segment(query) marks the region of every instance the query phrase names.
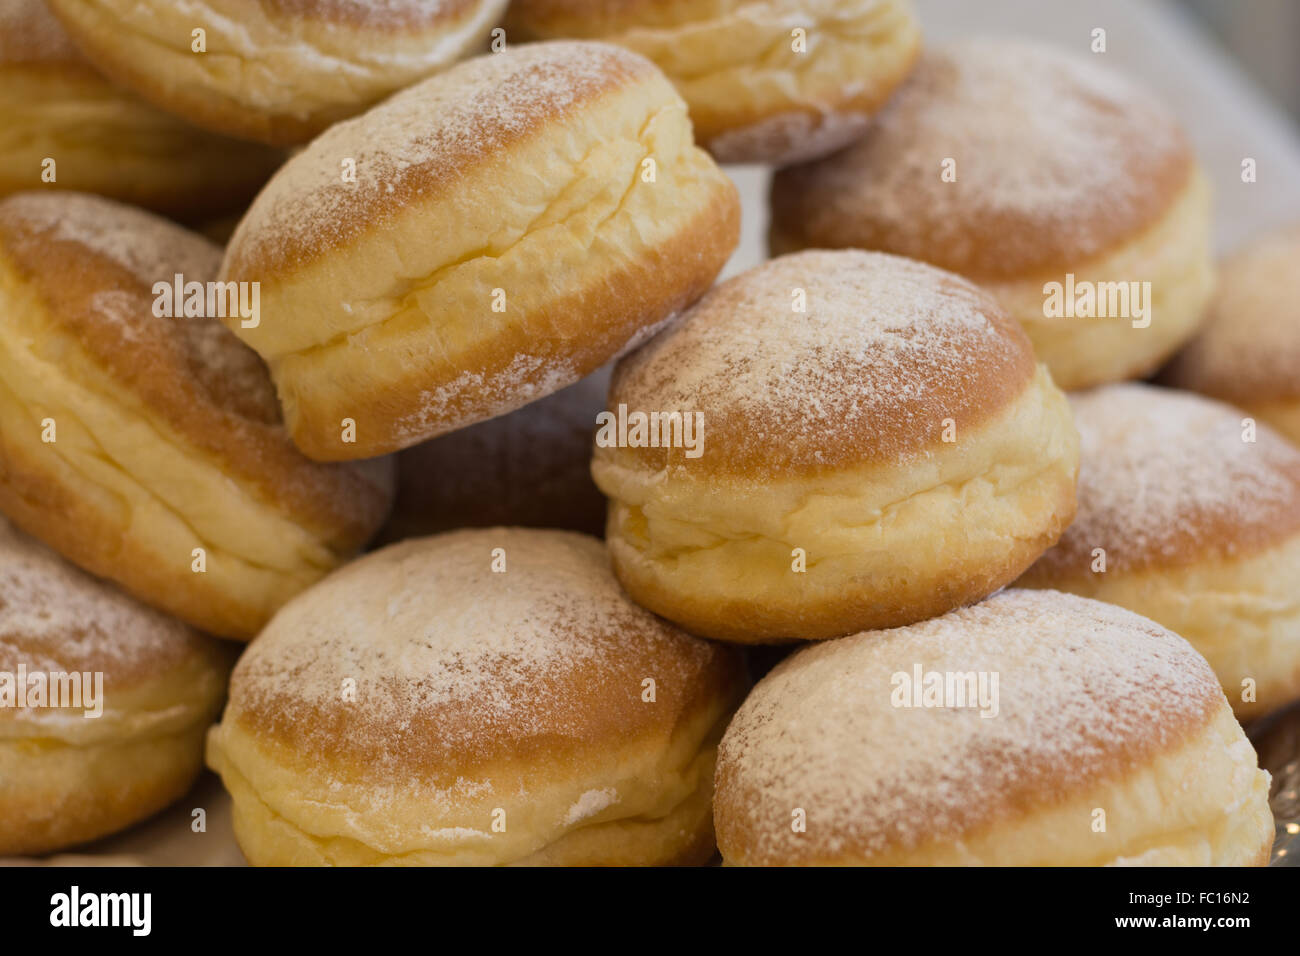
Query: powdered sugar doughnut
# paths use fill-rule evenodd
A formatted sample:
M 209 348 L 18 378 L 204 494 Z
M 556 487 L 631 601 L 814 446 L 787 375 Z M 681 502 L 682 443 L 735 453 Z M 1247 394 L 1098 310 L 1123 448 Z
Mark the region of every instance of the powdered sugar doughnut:
M 513 0 L 506 21 L 511 37 L 542 39 L 573 37 L 602 40 L 625 46 L 651 59 L 669 76 L 689 106 L 697 138 L 720 162 L 792 163 L 824 155 L 856 139 L 914 64 L 920 47 L 920 30 L 909 0 L 653 0 Z
M 93 192 L 190 220 L 242 208 L 283 159 L 281 151 L 203 132 L 111 84 L 83 59 L 42 0 L 0 0 L 0 196 L 31 189 L 63 189 Z
M 668 330 L 618 365 L 608 403 L 628 420 L 625 439 L 597 441 L 592 476 L 611 501 L 606 535 L 618 579 L 641 604 L 703 636 L 743 642 L 831 638 L 862 629 L 910 623 L 978 599 L 1012 580 L 1055 540 L 1073 515 L 1077 442 L 1065 399 L 1035 362 L 1026 336 L 992 299 L 959 277 L 916 262 L 873 252 L 806 252 L 779 258 L 717 286 Z M 661 416 L 653 445 L 633 427 L 636 414 Z M 661 423 L 673 411 L 681 415 L 680 442 Z
M 1123 865 L 1265 865 L 1274 835 L 1268 800 L 1269 781 L 1204 660 L 1180 637 L 1126 610 L 1066 594 L 1010 590 L 972 607 L 908 627 L 864 633 L 800 650 L 760 682 L 739 710 L 719 747 L 714 820 L 724 863 L 735 865 L 1070 866 Z
M 600 367 L 638 336 L 703 294 L 739 240 L 737 189 L 692 141 L 684 104 L 652 63 L 621 48 L 594 43 L 546 43 L 471 60 L 403 92 L 363 116 L 330 129 L 284 167 L 256 200 L 227 247 L 224 278 L 261 283 L 264 321 L 256 328 L 231 327 L 270 363 L 294 441 L 311 457 L 327 461 L 391 452 L 506 412 L 558 390 Z M 355 422 L 355 442 L 341 441 L 345 419 Z M 355 161 L 355 182 L 345 182 L 340 165 Z
M 990 291 L 1023 326 L 1060 386 L 1071 390 L 1149 373 L 1193 333 L 1211 293 L 1208 186 L 1183 132 L 1165 109 L 1123 78 L 1095 64 L 1023 41 L 970 40 L 931 51 L 862 141 L 824 160 L 780 171 L 772 185 L 771 247 L 777 253 L 805 247 L 875 249 L 916 258 L 959 273 Z
M 1219 269 L 1220 280 L 1203 329 L 1161 373 L 1162 382 L 1235 404 L 1278 430 L 1296 444 L 1300 444 L 1300 226 L 1292 226 L 1261 237 L 1227 259 Z
M 70 565 L 0 516 L 0 854 L 36 854 L 72 846 L 123 828 L 159 810 L 186 791 L 200 768 L 203 736 L 218 710 L 229 665 L 228 657 L 218 645 Z
M 482 45 L 505 8 L 507 0 L 47 0 L 91 63 L 118 83 L 165 110 L 216 132 L 278 144 L 303 143 L 331 124 L 358 113 L 388 95 L 446 67 Z
M 1277 709 L 1300 696 L 1300 451 L 1263 424 L 1256 429 L 1237 409 L 1191 394 L 1136 384 L 1111 386 L 1073 396 L 1071 402 L 1082 439 L 1078 515 L 1063 537 L 1021 579 L 1025 586 L 1058 588 L 1127 607 L 1179 633 L 1203 654 L 1218 675 L 1237 716 L 1244 718 Z
M 710 807 L 715 746 L 744 689 L 743 669 L 735 652 L 692 638 L 631 603 L 616 585 L 598 540 L 566 532 L 498 528 L 458 532 L 396 544 L 356 561 L 287 605 L 243 656 L 234 673 L 226 713 L 209 737 L 208 759 L 234 797 L 236 837 L 250 862 L 261 865 L 649 864 L 703 862 L 713 853 Z
M 142 211 L 87 194 L 25 192 L 0 201 L 0 511 L 78 565 L 121 585 L 138 598 L 217 636 L 249 639 L 282 603 L 357 551 L 381 525 L 392 499 L 391 460 L 330 467 L 306 460 L 288 439 L 265 365 L 215 318 L 180 315 L 181 306 L 154 288 L 173 289 L 177 274 L 202 292 L 215 275 L 221 250 L 194 233 Z M 203 312 L 217 300 L 201 293 Z

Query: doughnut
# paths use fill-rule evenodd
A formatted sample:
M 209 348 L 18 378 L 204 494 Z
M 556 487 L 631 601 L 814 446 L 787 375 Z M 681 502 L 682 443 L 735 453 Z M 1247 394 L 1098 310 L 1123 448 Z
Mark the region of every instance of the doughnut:
M 1300 451 L 1265 425 L 1255 426 L 1237 409 L 1193 394 L 1138 384 L 1116 384 L 1070 397 L 1082 442 L 1077 517 L 1060 541 L 1027 571 L 1019 584 L 1071 592 L 1126 607 L 1180 634 L 1205 656 L 1219 678 L 1235 713 L 1243 720 L 1276 709 L 1300 697 Z
M 1161 373 L 1161 382 L 1235 404 L 1300 445 L 1300 225 L 1274 231 L 1243 248 L 1220 265 L 1218 285 L 1204 326 Z
M 508 0 L 201 0 L 179 3 L 171 0 L 47 0 L 83 54 L 108 77 L 163 110 L 217 133 L 279 145 L 304 143 L 331 124 L 361 112 L 392 93 L 445 68 L 486 43 L 489 32 L 498 21 Z
M 227 656 L 217 642 L 137 602 L 110 585 L 77 569 L 0 517 L 0 854 L 39 854 L 70 847 L 116 831 L 155 813 L 187 792 L 201 767 L 204 735 L 219 711 L 229 667 Z
M 828 158 L 779 171 L 771 187 L 770 245 L 774 254 L 802 248 L 868 248 L 916 258 L 963 275 L 993 294 L 1023 326 L 1058 385 L 1068 390 L 1143 376 L 1153 371 L 1194 332 L 1212 291 L 1209 184 L 1181 128 L 1164 108 L 1117 74 L 1049 48 L 1013 40 L 969 40 L 927 53 L 913 75 L 862 140 Z
M 207 760 L 233 796 L 235 836 L 253 865 L 636 865 L 701 863 L 713 855 L 711 799 L 715 751 L 727 720 L 747 688 L 739 652 L 691 637 L 633 604 L 618 590 L 599 540 L 572 532 L 497 528 L 459 531 L 395 544 L 350 564 L 286 605 L 236 665 L 225 713 L 208 737 Z
M 33 189 L 84 191 L 98 193 L 176 217 L 195 218 L 220 214 L 246 204 L 284 158 L 279 150 L 201 131 L 109 83 L 82 58 L 42 0 L 0 0 L 0 196 Z
M 647 57 L 667 73 L 688 105 L 698 141 L 720 162 L 787 164 L 825 155 L 863 135 L 872 117 L 912 69 L 920 49 L 920 27 L 907 0 L 723 0 L 513 0 L 505 20 L 511 38 L 537 39 L 582 38 L 618 43 Z
M 397 489 L 392 515 L 378 538 L 382 544 L 464 527 L 514 526 L 564 529 L 602 535 L 607 502 L 589 475 L 592 436 L 599 413 L 604 410 L 611 369 L 608 365 L 583 380 L 506 415 L 462 429 L 397 453 Z
M 467 61 L 401 93 L 357 119 L 334 126 L 283 167 L 255 201 L 226 248 L 222 279 L 260 282 L 264 320 L 255 328 L 230 327 L 269 363 L 292 439 L 311 458 L 327 461 L 382 455 L 507 412 L 578 381 L 705 292 L 738 242 L 738 192 L 692 140 L 684 105 L 662 74 L 646 59 L 609 44 L 559 42 L 530 45 Z M 344 418 L 355 423 L 355 442 L 340 441 Z M 340 170 L 354 160 L 356 182 L 343 182 Z
M 717 840 L 725 865 L 1012 866 L 1263 866 L 1275 835 L 1268 800 L 1269 781 L 1205 661 L 1180 637 L 1122 608 L 1052 591 L 1007 590 L 981 603 L 911 626 L 856 635 L 798 650 L 758 684 L 734 717 L 718 750 L 714 813 Z
M 1066 402 L 1015 322 L 986 294 L 954 274 L 888 254 L 843 250 L 798 253 L 775 259 L 719 285 L 652 342 L 620 362 L 611 385 L 606 422 L 596 433 L 592 477 L 610 500 L 606 536 L 616 576 L 637 602 L 700 636 L 745 643 L 837 637 L 867 628 L 906 625 L 981 598 L 1010 582 L 1056 540 L 1073 515 L 1077 441 Z
M 148 213 L 95 196 L 67 192 L 17 194 L 0 201 L 0 512 L 83 569 L 116 582 L 137 598 L 213 635 L 250 639 L 281 604 L 356 552 L 380 528 L 392 500 L 392 460 L 331 467 L 306 460 L 287 437 L 264 364 L 214 317 L 159 317 L 155 283 L 207 283 L 215 277 L 221 251 L 204 238 Z

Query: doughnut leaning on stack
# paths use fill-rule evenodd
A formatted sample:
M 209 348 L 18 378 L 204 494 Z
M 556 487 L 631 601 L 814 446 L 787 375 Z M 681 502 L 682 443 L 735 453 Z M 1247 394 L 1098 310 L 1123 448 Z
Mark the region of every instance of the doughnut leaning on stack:
M 511 36 L 539 39 L 584 38 L 617 43 L 644 55 L 663 69 L 687 102 L 698 140 L 719 162 L 785 164 L 824 155 L 860 136 L 874 115 L 911 69 L 920 49 L 920 30 L 908 0 L 693 0 L 610 0 L 594 5 L 587 0 L 513 0 L 505 20 Z
M 597 440 L 592 475 L 611 501 L 606 535 L 616 575 L 636 601 L 701 636 L 750 643 L 838 637 L 858 630 L 911 623 L 985 596 L 1011 581 L 1057 539 L 1073 515 L 1077 440 L 1066 403 L 1020 329 L 989 296 L 959 277 L 917 262 L 876 252 L 805 252 L 772 260 L 715 288 L 667 330 L 619 364 L 610 388 L 609 411 L 628 420 L 627 441 Z M 630 415 L 659 415 L 660 427 L 637 439 Z M 686 442 L 685 425 L 693 423 L 699 441 Z M 661 423 L 676 413 L 677 433 Z
M 737 189 L 693 142 L 684 103 L 652 63 L 622 48 L 594 43 L 542 43 L 470 60 L 398 94 L 368 113 L 331 128 L 285 165 L 256 200 L 227 247 L 222 279 L 261 282 L 263 320 L 258 328 L 231 328 L 270 363 L 291 435 L 306 454 L 321 461 L 366 457 L 393 451 L 506 412 L 578 381 L 705 291 L 738 241 Z M 344 419 L 355 426 L 344 441 Z
M 1261 237 L 1227 259 L 1220 267 L 1220 281 L 1203 329 L 1161 372 L 1160 383 L 1191 390 L 1239 406 L 1300 445 L 1300 226 L 1292 226 Z
M 0 196 L 24 190 L 53 188 L 92 192 L 135 203 L 172 216 L 194 219 L 242 207 L 283 160 L 281 151 L 205 133 L 112 85 L 84 60 L 41 0 L 0 0 Z
M 457 532 L 395 544 L 362 558 L 295 599 L 281 611 L 235 667 L 226 714 L 209 735 L 208 759 L 234 797 L 236 834 L 249 861 L 258 865 L 635 865 L 705 862 L 713 853 L 711 794 L 716 744 L 747 686 L 738 652 L 687 635 L 630 602 L 617 586 L 598 540 L 566 532 L 498 528 Z
M 1111 605 L 1057 592 L 1010 590 L 939 618 L 887 631 L 864 633 L 798 650 L 758 684 L 736 714 L 719 748 L 715 803 L 716 836 L 726 864 L 924 866 L 1265 865 L 1273 838 L 1268 779 L 1207 664 L 1185 641 L 1151 621 Z
M 1137 384 L 1118 384 L 1071 396 L 1075 420 L 1082 438 L 1077 517 L 1058 543 L 1026 572 L 1019 585 L 1065 590 L 1129 608 L 1177 632 L 1205 656 L 1217 674 L 1237 716 L 1243 720 L 1275 710 L 1300 697 L 1300 451 L 1266 426 L 1252 427 L 1237 409 L 1193 394 Z
M 80 566 L 117 582 L 139 599 L 218 636 L 249 639 L 283 602 L 353 554 L 379 529 L 392 499 L 391 460 L 336 467 L 310 462 L 288 440 L 264 364 L 213 317 L 164 317 L 154 285 L 213 280 L 221 251 L 202 237 L 142 211 L 83 193 L 22 193 L 0 201 L 0 512 Z
M 284 145 L 306 142 L 332 123 L 360 112 L 384 97 L 449 65 L 483 43 L 504 9 L 507 0 L 219 0 L 179 3 L 169 0 L 47 0 L 87 58 L 113 80 L 161 108 L 205 128 L 233 136 Z
M 51 852 L 119 830 L 159 810 L 185 792 L 201 768 L 204 733 L 218 713 L 229 670 L 229 658 L 217 641 L 201 636 L 74 567 L 0 518 L 0 856 Z
M 907 83 L 861 141 L 825 159 L 780 171 L 773 180 L 770 243 L 774 254 L 807 247 L 873 249 L 916 258 L 959 273 L 992 293 L 1024 327 L 1060 387 L 1074 389 L 1145 375 L 1154 370 L 1194 332 L 1212 290 L 1213 270 L 1209 252 L 1210 206 L 1208 183 L 1181 128 L 1165 109 L 1127 81 L 1089 62 L 1020 41 L 972 40 L 928 51 Z

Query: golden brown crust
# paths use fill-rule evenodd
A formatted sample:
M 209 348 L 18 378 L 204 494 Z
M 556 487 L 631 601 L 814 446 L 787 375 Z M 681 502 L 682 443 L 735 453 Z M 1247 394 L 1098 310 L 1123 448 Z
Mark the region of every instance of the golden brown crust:
M 0 708 L 0 854 L 48 852 L 113 832 L 160 809 L 185 791 L 199 769 L 204 729 L 217 712 L 232 658 L 229 648 L 137 602 L 118 589 L 79 570 L 0 517 L 0 670 L 11 694 L 19 681 L 27 692 L 21 701 L 9 695 Z M 37 685 L 46 688 L 42 698 L 32 696 Z M 38 674 L 45 683 L 32 684 Z
M 693 639 L 628 602 L 613 584 L 594 539 L 568 532 L 495 528 L 456 532 L 396 544 L 354 562 L 286 607 L 235 669 L 227 715 L 275 751 L 279 759 L 311 766 L 325 753 L 348 773 L 365 776 L 375 769 L 448 784 L 488 768 L 530 764 L 542 754 L 558 768 L 610 742 L 657 737 L 712 710 L 739 692 L 743 671 L 736 651 Z M 517 620 L 501 634 L 471 634 L 473 619 L 462 616 L 434 629 L 424 651 L 398 621 L 377 628 L 366 617 L 381 605 L 363 596 L 389 592 L 405 613 L 412 602 L 467 603 L 464 593 L 497 594 L 502 621 Z M 550 665 L 526 663 L 534 648 L 514 644 L 538 630 L 544 641 L 572 642 L 572 648 L 538 649 Z M 338 694 L 343 673 L 355 677 L 357 700 L 371 706 L 353 707 Z M 502 647 L 477 654 L 451 650 L 467 637 Z M 428 657 L 431 667 L 416 667 L 394 652 L 405 645 Z M 656 678 L 656 706 L 645 705 L 642 685 L 647 676 Z M 437 684 L 447 678 L 482 688 L 477 695 Z M 504 549 L 505 573 L 492 574 L 493 549 Z M 408 590 L 416 579 L 423 581 L 421 594 Z M 352 608 L 352 618 L 339 617 L 343 608 Z M 498 709 L 510 719 L 491 718 Z
M 1182 567 L 1220 560 L 1237 560 L 1263 551 L 1300 534 L 1300 451 L 1266 426 L 1259 426 L 1254 441 L 1246 441 L 1242 414 L 1233 408 L 1188 393 L 1136 384 L 1107 386 L 1070 396 L 1082 442 L 1077 516 L 1056 546 L 1043 555 L 1023 579 L 1028 586 L 1056 586 L 1093 576 L 1099 547 L 1105 551 L 1105 575 Z
M 1230 742 L 1243 767 L 1228 789 L 1236 802 L 1260 785 L 1253 752 L 1230 716 L 1212 671 L 1186 642 L 1150 621 L 1109 605 L 1051 592 L 1005 591 L 983 603 L 909 628 L 870 632 L 805 649 L 784 661 L 756 687 L 731 723 L 720 749 L 714 802 L 718 841 L 727 862 L 754 865 L 923 863 L 938 855 L 948 862 L 1017 864 L 1109 862 L 1150 849 L 1154 833 L 1112 820 L 1120 845 L 1088 831 L 1092 807 L 1141 812 L 1144 826 L 1170 826 L 1182 838 L 1161 799 L 1178 799 L 1158 776 L 1154 794 L 1138 789 L 1145 806 L 1127 802 L 1123 787 L 1150 766 L 1193 745 L 1215 761 Z M 942 674 L 998 674 L 998 695 L 960 708 L 941 694 L 937 706 L 919 707 L 910 695 L 899 698 L 898 674 L 913 678 L 915 667 Z M 1019 838 L 1016 845 L 1029 859 L 984 859 L 990 840 L 1063 807 L 1078 811 L 1059 823 L 1077 824 L 1081 838 L 1055 828 L 1044 834 L 1050 847 Z M 1240 804 L 1197 806 L 1187 800 L 1176 819 L 1207 835 Z M 806 815 L 806 831 L 791 827 L 796 808 Z M 1221 731 L 1236 741 L 1219 741 Z
M 555 130 L 554 124 L 578 113 L 605 94 L 642 82 L 656 73 L 650 62 L 612 47 L 590 44 L 548 44 L 546 48 L 481 58 L 402 97 L 400 113 L 396 102 L 334 127 L 286 165 L 253 205 L 227 251 L 223 273 L 269 280 L 318 259 L 328 257 L 414 203 L 452 204 L 476 168 L 496 162 L 504 152 Z M 339 171 L 341 157 L 358 158 L 357 182 L 345 182 Z M 362 153 L 378 140 L 387 151 Z
M 169 282 L 177 271 L 188 281 L 208 282 L 216 273 L 221 251 L 195 234 L 123 206 L 76 194 L 27 194 L 0 203 L 0 252 L 40 299 L 53 329 L 77 342 L 89 361 L 107 374 L 138 403 L 237 480 L 254 486 L 265 499 L 327 535 L 329 543 L 343 552 L 361 546 L 385 516 L 388 506 L 386 467 L 338 468 L 308 462 L 285 438 L 274 390 L 258 357 L 213 319 L 161 319 L 153 316 L 153 282 Z M 150 245 L 160 256 L 151 272 L 134 272 L 115 255 L 75 237 L 76 224 L 101 218 L 121 235 L 114 241 Z M 112 290 L 111 314 L 105 314 L 105 290 Z
M 772 184 L 772 239 L 774 249 L 857 247 L 891 252 L 934 263 L 978 281 L 1004 280 L 1067 268 L 1107 253 L 1153 224 L 1181 194 L 1195 165 L 1187 138 L 1168 113 L 1127 82 L 1090 63 L 1063 56 L 1049 48 L 1008 41 L 972 40 L 930 51 L 867 135 L 855 145 L 822 160 L 779 171 Z M 946 161 L 953 160 L 954 181 L 944 179 Z
M 1032 347 L 1022 331 L 992 299 L 961 278 L 898 257 L 849 250 L 803 253 L 777 258 L 715 287 L 673 326 L 619 363 L 611 387 L 608 409 L 703 415 L 704 453 L 690 460 L 684 447 L 624 447 L 618 455 L 649 470 L 686 467 L 691 473 L 740 476 L 814 474 L 856 464 L 897 461 L 943 445 L 948 421 L 960 436 L 994 418 L 1027 390 L 1036 372 Z M 795 312 L 797 294 L 805 295 L 806 312 Z
M 669 76 L 689 106 L 697 142 L 720 162 L 785 165 L 822 156 L 857 139 L 912 67 L 920 51 L 920 30 L 907 0 L 809 0 L 794 10 L 781 0 L 655 0 L 648 2 L 524 2 L 512 4 L 506 22 L 512 38 L 543 39 L 579 37 L 617 43 L 650 58 Z
M 277 145 L 305 142 L 334 122 L 355 115 L 387 95 L 449 65 L 483 41 L 505 7 L 505 0 L 455 0 L 372 3 L 358 0 L 206 0 L 180 8 L 170 3 L 136 3 L 119 0 L 49 0 L 50 6 L 86 57 L 106 76 L 163 109 L 209 130 Z M 204 50 L 194 51 L 192 30 L 204 29 Z
M 695 862 L 710 843 L 709 800 L 716 743 L 748 683 L 738 653 L 691 637 L 635 605 L 617 587 L 597 539 L 565 532 L 496 528 L 452 533 L 395 544 L 349 565 L 284 608 L 238 664 L 225 717 L 209 736 L 208 759 L 234 795 L 238 840 L 256 864 L 428 865 L 535 864 L 581 865 Z
M 201 636 L 180 622 L 139 603 L 106 582 L 86 574 L 31 537 L 16 529 L 0 514 L 0 672 L 15 674 L 20 664 L 32 669 L 102 674 L 109 695 L 163 679 L 194 667 L 222 669 L 228 665 L 212 640 Z
M 222 212 L 247 203 L 283 159 L 281 151 L 203 132 L 112 85 L 81 56 L 42 0 L 5 0 L 0 5 L 0 171 L 0 196 L 28 189 L 91 191 L 186 220 Z
M 15 64 L 57 64 L 65 66 L 75 66 L 88 73 L 93 72 L 43 0 L 0 0 L 0 66 Z
M 0 401 L 16 416 L 0 432 L 0 505 L 18 525 L 93 572 L 116 580 L 137 596 L 216 634 L 250 638 L 278 603 L 359 548 L 383 522 L 392 493 L 391 460 L 337 468 L 313 463 L 295 449 L 285 433 L 269 379 L 261 361 L 214 318 L 156 317 L 153 282 L 206 282 L 214 276 L 220 250 L 196 235 L 158 218 L 98 197 L 55 193 L 18 195 L 0 202 L 0 283 L 14 328 L 0 359 L 13 363 L 0 387 Z M 219 566 L 199 575 L 191 565 L 195 546 L 205 550 Z M 251 540 L 240 535 L 240 526 L 255 532 Z
M 361 118 L 333 128 L 284 167 L 254 204 L 227 248 L 224 277 L 262 281 L 265 321 L 256 329 L 231 328 L 270 362 L 291 433 L 301 449 L 318 460 L 341 460 L 389 452 L 504 413 L 577 381 L 704 292 L 738 241 L 739 202 L 735 187 L 693 143 L 683 102 L 648 60 L 605 44 L 546 43 L 471 61 L 403 92 Z M 342 182 L 339 156 L 356 159 L 357 182 Z M 355 421 L 355 441 L 341 441 L 345 419 Z
M 1224 261 L 1219 268 L 1219 282 L 1201 332 L 1162 370 L 1161 382 L 1252 408 L 1284 403 L 1300 403 L 1300 225 L 1276 230 L 1246 245 Z

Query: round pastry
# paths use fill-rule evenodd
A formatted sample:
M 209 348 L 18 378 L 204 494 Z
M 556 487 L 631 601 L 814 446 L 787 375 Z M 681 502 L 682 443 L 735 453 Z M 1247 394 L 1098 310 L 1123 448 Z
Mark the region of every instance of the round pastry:
M 186 792 L 200 769 L 204 734 L 219 710 L 229 663 L 218 643 L 138 603 L 106 583 L 90 577 L 16 529 L 0 515 L 0 855 L 50 853 L 121 829 L 158 811 Z
M 923 866 L 1265 865 L 1274 834 L 1268 799 L 1269 781 L 1204 660 L 1178 635 L 1121 608 L 1060 593 L 1010 590 L 980 604 L 904 628 L 866 633 L 801 649 L 760 682 L 740 708 L 719 747 L 714 813 L 718 842 L 725 864 Z
M 569 37 L 599 39 L 625 46 L 651 59 L 669 76 L 688 105 L 698 141 L 721 162 L 792 163 L 823 155 L 856 139 L 913 66 L 920 48 L 920 29 L 908 0 L 743 0 L 513 0 L 506 19 L 511 38 L 547 39 Z
M 515 409 L 581 379 L 705 291 L 738 242 L 738 195 L 734 186 L 692 142 L 684 104 L 653 64 L 619 47 L 590 43 L 546 43 L 471 60 L 401 93 L 365 115 L 332 128 L 286 165 L 259 195 L 227 247 L 223 278 L 261 283 L 264 320 L 257 328 L 231 327 L 269 362 L 293 439 L 310 458 L 335 460 L 384 454 Z M 355 443 L 340 441 L 343 419 L 355 422 Z
M 1220 266 L 1218 286 L 1203 329 L 1162 372 L 1162 382 L 1195 391 L 1235 404 L 1300 444 L 1300 225 L 1271 233 L 1244 247 Z
M 225 715 L 208 737 L 208 760 L 233 795 L 236 836 L 254 865 L 634 865 L 705 862 L 714 852 L 711 821 L 712 775 L 717 742 L 746 687 L 739 654 L 681 632 L 628 601 L 611 575 L 599 541 L 569 532 L 495 528 L 457 532 L 393 545 L 354 562 L 286 605 L 236 666 Z
M 508 0 L 224 0 L 177 3 L 172 0 L 47 0 L 88 60 L 112 79 L 166 111 L 220 133 L 277 144 L 303 143 L 336 121 L 355 115 L 388 95 L 446 67 L 483 45 Z
M 577 383 L 503 416 L 459 430 L 397 454 L 397 491 L 392 515 L 378 539 L 384 543 L 458 528 L 503 525 L 574 530 L 600 536 L 603 532 L 607 502 L 590 477 L 591 442 L 598 416 L 604 409 L 612 366 L 607 366 Z
M 1065 590 L 1123 606 L 1154 620 L 1186 638 L 1213 666 L 1239 719 L 1274 710 L 1300 697 L 1300 451 L 1266 426 L 1253 426 L 1237 409 L 1187 393 L 1134 384 L 1110 386 L 1070 397 L 1082 441 L 1077 518 L 1063 536 L 1022 578 L 1021 585 Z
M 251 291 L 218 298 L 212 285 L 221 251 L 207 240 L 146 212 L 78 193 L 26 193 L 0 200 L 0 512 L 83 568 L 116 581 L 141 600 L 218 636 L 249 639 L 282 603 L 357 551 L 383 522 L 392 494 L 391 460 L 327 467 L 305 459 L 287 439 L 266 367 L 215 318 L 181 314 L 253 302 Z M 180 304 L 171 302 L 176 282 L 195 285 Z
M 95 192 L 175 216 L 192 219 L 236 209 L 248 201 L 284 158 L 280 151 L 203 132 L 110 84 L 81 57 L 42 0 L 0 0 L 0 196 L 31 189 L 72 190 Z
M 961 278 L 920 263 L 875 252 L 806 252 L 772 260 L 715 288 L 668 330 L 618 365 L 609 395 L 609 426 L 597 430 L 593 477 L 611 501 L 606 535 L 617 577 L 636 601 L 699 635 L 747 643 L 826 638 L 921 620 L 983 597 L 1012 580 L 1056 540 L 1073 515 L 1077 443 L 1066 400 L 1034 357 L 1026 336 L 992 299 Z
M 931 51 L 865 138 L 834 156 L 779 172 L 773 181 L 770 241 L 774 254 L 804 247 L 875 249 L 921 259 L 965 276 L 994 294 L 1022 325 L 1061 388 L 1074 389 L 1143 375 L 1157 368 L 1195 330 L 1212 289 L 1209 186 L 1184 134 L 1169 113 L 1119 75 L 1045 47 L 1014 41 L 973 40 Z

